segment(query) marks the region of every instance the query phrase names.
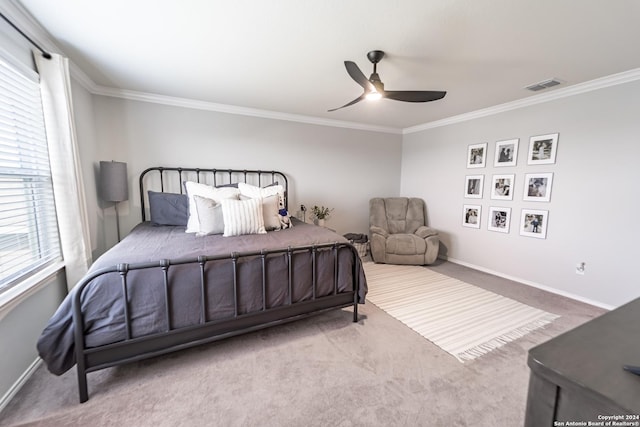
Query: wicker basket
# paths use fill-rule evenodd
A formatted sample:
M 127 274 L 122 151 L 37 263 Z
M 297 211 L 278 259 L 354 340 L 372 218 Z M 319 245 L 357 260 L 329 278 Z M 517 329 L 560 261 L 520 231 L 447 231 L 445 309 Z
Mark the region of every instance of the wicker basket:
M 366 256 L 368 252 L 369 244 L 368 242 L 361 243 L 350 241 L 351 244 L 355 247 L 357 251 L 359 256 L 362 258 Z
M 353 245 L 357 251 L 358 255 L 362 258 L 366 257 L 368 252 L 369 247 L 368 236 L 364 234 L 352 233 L 348 233 L 343 236 L 349 241 L 349 243 Z

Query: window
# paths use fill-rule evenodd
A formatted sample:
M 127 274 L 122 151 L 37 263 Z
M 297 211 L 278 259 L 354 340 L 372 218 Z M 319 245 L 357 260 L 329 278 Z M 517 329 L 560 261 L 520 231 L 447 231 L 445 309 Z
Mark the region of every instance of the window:
M 31 274 L 60 258 L 60 247 L 51 175 L 38 78 L 37 74 L 29 70 L 18 70 L 0 55 L 0 294 Z

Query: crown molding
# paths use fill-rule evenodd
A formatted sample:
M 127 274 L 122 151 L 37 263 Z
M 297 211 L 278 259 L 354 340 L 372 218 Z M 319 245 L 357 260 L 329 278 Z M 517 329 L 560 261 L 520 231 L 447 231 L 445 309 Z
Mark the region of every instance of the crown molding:
M 522 108 L 572 96 L 585 93 L 604 88 L 640 80 L 640 68 L 636 68 L 631 70 L 577 84 L 547 93 L 539 94 L 519 100 L 501 104 L 494 106 L 447 118 L 419 125 L 405 128 L 401 131 L 403 135 L 463 122 Z
M 99 90 L 100 86 L 95 83 L 82 69 L 69 59 L 69 63 L 70 73 L 73 78 L 86 90 L 92 94 L 94 94 Z
M 118 89 L 96 85 L 91 91 L 92 94 L 130 100 L 144 102 L 187 108 L 210 111 L 254 117 L 296 122 L 324 126 L 345 128 L 383 133 L 398 134 L 402 134 L 402 129 L 364 124 L 362 123 L 325 119 L 317 117 L 250 108 L 191 99 L 161 95 L 129 90 Z
M 519 100 L 501 104 L 494 106 L 403 129 L 328 119 L 324 119 L 317 117 L 278 112 L 203 101 L 114 88 L 97 85 L 78 67 L 70 62 L 72 75 L 92 94 L 166 105 L 232 114 L 326 126 L 393 134 L 409 134 L 498 114 L 560 99 L 634 81 L 640 80 L 640 68 L 638 68 L 585 82 L 547 93 L 539 94 Z

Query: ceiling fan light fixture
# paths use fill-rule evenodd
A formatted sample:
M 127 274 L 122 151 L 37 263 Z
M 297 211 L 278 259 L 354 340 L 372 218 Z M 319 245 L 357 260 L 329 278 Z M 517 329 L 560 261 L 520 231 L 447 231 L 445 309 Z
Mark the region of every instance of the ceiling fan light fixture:
M 376 101 L 382 98 L 382 94 L 376 91 L 372 91 L 368 93 L 367 92 L 366 98 L 367 100 L 372 101 Z

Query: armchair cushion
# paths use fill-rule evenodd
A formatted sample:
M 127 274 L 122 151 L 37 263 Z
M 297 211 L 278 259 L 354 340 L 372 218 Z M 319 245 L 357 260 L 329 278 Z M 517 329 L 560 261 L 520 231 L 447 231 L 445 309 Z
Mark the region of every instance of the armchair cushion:
M 430 236 L 437 235 L 438 233 L 435 229 L 425 226 L 420 226 L 415 232 L 414 234 L 418 236 L 423 239 L 424 239 Z
M 370 229 L 371 233 L 373 234 L 377 234 L 381 235 L 385 238 L 389 237 L 389 233 L 385 230 L 380 227 L 375 226 L 371 226 Z
M 414 234 L 391 234 L 386 241 L 386 254 L 407 255 L 425 254 L 426 250 L 426 243 L 424 239 Z

